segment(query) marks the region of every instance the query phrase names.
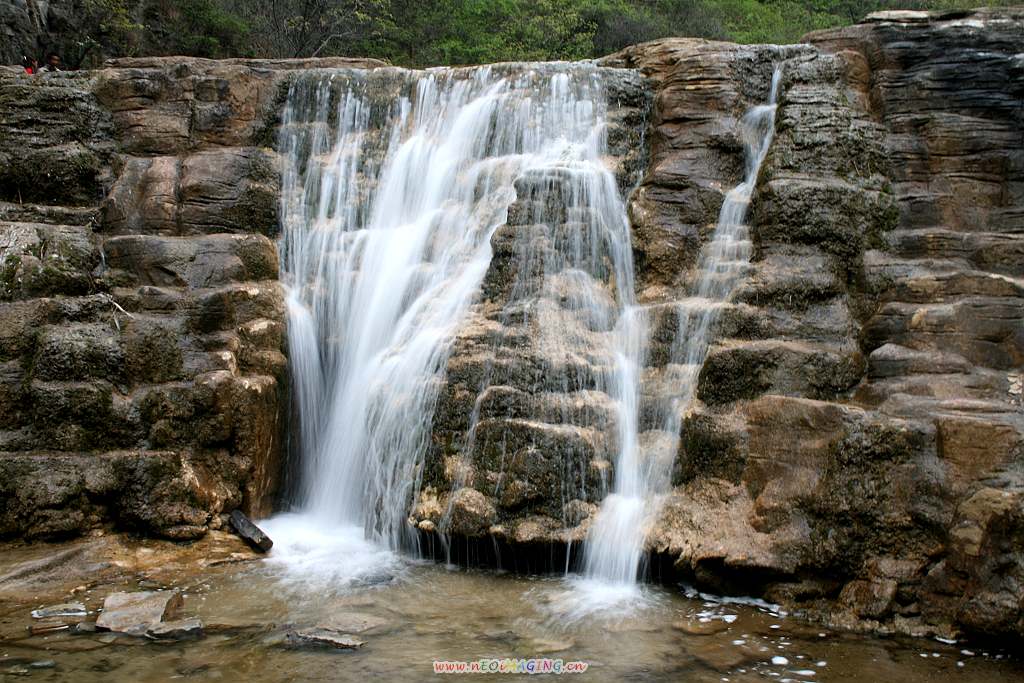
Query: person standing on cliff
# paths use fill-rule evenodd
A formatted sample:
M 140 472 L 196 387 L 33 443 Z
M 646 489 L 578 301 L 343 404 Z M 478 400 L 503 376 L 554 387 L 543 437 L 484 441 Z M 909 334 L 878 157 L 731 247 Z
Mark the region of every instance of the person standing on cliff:
M 58 72 L 62 71 L 61 66 L 61 59 L 59 55 L 51 51 L 47 56 L 46 60 L 46 64 L 37 71 L 44 72 Z
M 37 73 L 39 69 L 38 60 L 23 55 L 23 61 L 22 65 L 26 73 L 31 75 Z

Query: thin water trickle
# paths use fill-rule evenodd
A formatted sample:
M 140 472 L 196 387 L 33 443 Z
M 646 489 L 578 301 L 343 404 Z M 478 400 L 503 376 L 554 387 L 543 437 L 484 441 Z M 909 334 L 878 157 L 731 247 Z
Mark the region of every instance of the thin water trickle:
M 711 340 L 709 336 L 722 306 L 747 271 L 752 250 L 746 218 L 757 176 L 772 141 L 781 71 L 774 70 L 767 104 L 754 107 L 741 119 L 746 165 L 743 181 L 726 194 L 711 241 L 702 250 L 698 264 L 699 276 L 693 296 L 676 303 L 677 331 L 660 385 L 672 390 L 657 398 L 655 430 L 636 432 L 638 416 L 627 422 L 615 468 L 614 490 L 604 499 L 584 546 L 584 581 L 575 580 L 579 601 L 569 610 L 578 616 L 603 609 L 605 601 L 594 599 L 594 581 L 608 583 L 606 593 L 615 594 L 614 586 L 624 590 L 636 583 L 642 560 L 645 536 L 658 510 L 659 499 L 669 490 L 671 469 L 679 444 L 682 418 L 695 393 L 697 377 Z M 621 317 L 620 378 L 633 387 L 623 387 L 622 396 L 635 397 L 643 391 L 640 375 L 647 321 L 640 311 L 628 311 Z

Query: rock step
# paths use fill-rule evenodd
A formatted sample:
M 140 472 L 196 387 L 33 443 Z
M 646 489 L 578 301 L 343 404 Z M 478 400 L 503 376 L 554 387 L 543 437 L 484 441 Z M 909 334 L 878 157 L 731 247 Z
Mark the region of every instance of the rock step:
M 930 392 L 923 382 L 916 385 L 921 391 L 917 393 L 908 392 L 892 393 L 891 388 L 908 388 L 906 384 L 894 385 L 878 393 L 877 409 L 887 414 L 907 418 L 919 418 L 931 421 L 937 418 L 976 418 L 1013 426 L 1024 437 L 1024 405 L 1021 401 L 1019 393 L 1011 395 L 1009 401 L 994 397 L 963 395 L 948 395 L 945 391 Z
M 911 259 L 930 258 L 959 259 L 968 262 L 976 269 L 1021 277 L 1024 276 L 1024 235 L 994 232 L 964 232 L 940 227 L 928 228 L 895 230 L 886 234 L 889 251 L 896 255 Z
M 276 247 L 268 238 L 258 235 L 218 234 L 192 237 L 172 237 L 149 235 L 129 235 L 113 237 L 106 240 L 103 246 L 108 266 L 132 274 L 140 285 L 208 288 L 228 283 L 276 279 L 278 275 L 278 260 Z
M 614 449 L 605 430 L 566 424 L 544 422 L 528 419 L 495 419 L 480 420 L 476 426 L 472 458 L 474 462 L 494 471 L 510 470 L 514 472 L 519 466 L 529 466 L 529 453 L 536 452 L 543 454 L 546 459 L 557 455 L 559 460 L 577 458 L 584 462 L 610 457 Z
M 864 327 L 864 343 L 873 350 L 889 342 L 921 350 L 935 350 L 957 353 L 976 365 L 1000 369 L 1019 367 L 1024 361 L 1024 298 L 1014 297 L 966 296 L 950 302 L 936 303 L 915 303 L 893 302 L 884 303 Z
M 97 207 L 75 207 L 22 203 L 16 203 L 0 201 L 0 222 L 9 221 L 14 222 L 37 223 L 53 225 L 91 226 L 98 223 L 101 210 Z
M 965 374 L 971 372 L 973 367 L 971 363 L 957 354 L 940 351 L 920 351 L 892 343 L 888 343 L 872 351 L 868 359 L 868 376 L 874 379 L 920 374 Z
M 1024 279 L 1008 275 L 977 270 L 964 260 L 950 259 L 920 259 L 906 260 L 873 250 L 865 255 L 865 267 L 868 278 L 884 291 L 884 300 L 917 303 L 941 302 L 951 299 L 971 296 L 1024 297 Z
M 750 399 L 766 393 L 825 399 L 832 399 L 855 386 L 863 374 L 864 360 L 858 348 L 849 345 L 802 341 L 725 339 L 717 341 L 709 350 L 698 377 L 697 397 L 709 405 L 726 403 L 741 399 Z
M 1019 402 L 1019 394 L 1013 394 L 1014 387 L 1020 383 L 1020 376 L 1015 377 L 1003 372 L 981 369 L 975 369 L 969 372 L 959 372 L 945 373 L 941 372 L 899 375 L 875 378 L 857 389 L 856 400 L 864 405 L 878 406 L 895 400 L 897 404 L 911 396 L 938 400 L 955 400 L 964 399 L 988 403 L 997 403 L 1004 406 Z
M 531 419 L 554 423 L 562 422 L 583 427 L 606 427 L 617 420 L 617 405 L 607 393 L 591 390 L 533 393 L 505 385 L 491 385 L 478 396 L 476 406 L 481 420 L 506 418 Z

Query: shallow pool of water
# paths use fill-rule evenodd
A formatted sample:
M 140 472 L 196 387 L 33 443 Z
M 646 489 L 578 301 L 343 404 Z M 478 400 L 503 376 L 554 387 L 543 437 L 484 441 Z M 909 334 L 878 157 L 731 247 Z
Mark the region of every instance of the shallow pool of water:
M 645 586 L 632 596 L 601 594 L 601 587 L 580 585 L 580 580 L 546 576 L 527 577 L 482 570 L 455 569 L 381 554 L 368 572 L 361 553 L 378 549 L 339 544 L 340 555 L 307 556 L 318 547 L 292 538 L 267 559 L 255 559 L 223 535 L 208 544 L 187 549 L 164 542 L 99 539 L 64 565 L 45 568 L 34 584 L 19 573 L 0 590 L 0 674 L 7 680 L 143 681 L 190 680 L 290 681 L 369 680 L 417 681 L 434 678 L 433 661 L 476 661 L 487 658 L 547 659 L 587 663 L 586 673 L 570 675 L 568 680 L 621 681 L 892 681 L 924 683 L 951 676 L 973 683 L 1022 680 L 1024 666 L 1002 652 L 961 643 L 906 639 L 882 639 L 831 632 L 779 612 L 770 605 L 737 604 L 687 596 L 681 588 Z M 203 639 L 169 644 L 107 633 L 29 635 L 31 609 L 72 599 L 84 601 L 93 613 L 111 591 L 178 587 L 184 594 L 183 616 L 199 616 L 207 627 Z M 286 634 L 319 625 L 353 633 L 365 645 L 352 651 L 293 649 Z M 0 575 L 59 552 L 62 546 L 36 545 L 0 551 Z M 607 608 L 575 619 L 581 597 L 609 601 Z

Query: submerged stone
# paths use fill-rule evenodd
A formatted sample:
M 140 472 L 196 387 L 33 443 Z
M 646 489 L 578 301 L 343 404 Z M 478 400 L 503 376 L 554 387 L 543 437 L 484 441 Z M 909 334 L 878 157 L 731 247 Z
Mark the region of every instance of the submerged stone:
M 729 624 L 722 620 L 714 619 L 705 621 L 695 620 L 676 621 L 672 625 L 674 629 L 690 635 L 712 635 L 729 629 Z
M 387 620 L 371 614 L 352 612 L 354 613 L 343 614 L 331 617 L 324 626 L 329 630 L 357 634 L 375 630 L 383 627 L 388 624 Z
M 204 626 L 201 620 L 193 617 L 188 619 L 166 622 L 160 622 L 149 627 L 146 632 L 146 635 L 157 640 L 174 640 L 197 639 L 204 635 Z
M 129 593 L 113 593 L 106 598 L 102 612 L 96 623 L 98 629 L 138 636 L 145 635 L 149 629 L 173 614 L 181 605 L 182 599 L 179 591 L 167 591 L 139 592 Z
M 285 645 L 295 648 L 357 649 L 364 645 L 364 641 L 359 640 L 353 636 L 335 630 L 324 628 L 310 628 L 287 633 L 285 637 Z

